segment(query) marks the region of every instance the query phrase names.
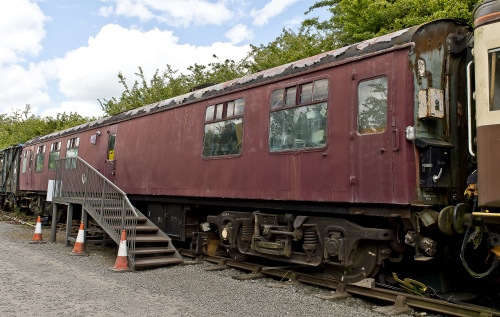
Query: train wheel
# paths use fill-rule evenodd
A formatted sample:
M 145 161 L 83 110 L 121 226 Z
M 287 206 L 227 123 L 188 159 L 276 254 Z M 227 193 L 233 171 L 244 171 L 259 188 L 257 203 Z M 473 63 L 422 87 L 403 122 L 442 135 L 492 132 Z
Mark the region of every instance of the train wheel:
M 248 255 L 241 253 L 237 248 L 233 248 L 228 250 L 228 256 L 232 258 L 234 260 L 238 262 L 242 262 L 247 260 L 248 259 Z
M 333 265 L 328 265 L 326 271 L 329 274 L 337 280 L 346 283 L 354 283 L 376 275 L 380 267 L 377 256 L 378 252 L 378 244 L 372 241 L 362 240 L 359 243 L 353 255 L 353 263 L 351 266 L 345 267 Z

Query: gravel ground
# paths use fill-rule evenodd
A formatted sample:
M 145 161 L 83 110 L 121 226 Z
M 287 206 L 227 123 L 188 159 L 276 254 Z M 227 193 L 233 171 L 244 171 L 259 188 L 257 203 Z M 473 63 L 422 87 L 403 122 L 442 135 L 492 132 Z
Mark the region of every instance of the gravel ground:
M 203 268 L 215 266 L 207 262 L 197 265 L 175 266 L 144 271 L 125 273 L 117 273 L 110 270 L 116 260 L 117 248 L 88 244 L 87 249 L 89 256 L 70 256 L 71 248 L 64 247 L 63 232 L 58 232 L 57 244 L 50 243 L 50 227 L 43 227 L 42 235 L 47 244 L 29 244 L 35 229 L 27 225 L 16 224 L 3 218 L 0 222 L 0 316 L 142 316 L 277 316 L 338 316 L 369 317 L 384 316 L 371 310 L 376 307 L 360 299 L 350 298 L 335 303 L 317 298 L 316 294 L 330 294 L 329 290 L 303 285 L 296 285 L 283 288 L 271 288 L 268 284 L 280 282 L 269 278 L 246 281 L 234 280 L 231 276 L 244 273 L 234 269 L 207 272 Z M 413 315 L 425 315 L 425 313 L 413 313 Z

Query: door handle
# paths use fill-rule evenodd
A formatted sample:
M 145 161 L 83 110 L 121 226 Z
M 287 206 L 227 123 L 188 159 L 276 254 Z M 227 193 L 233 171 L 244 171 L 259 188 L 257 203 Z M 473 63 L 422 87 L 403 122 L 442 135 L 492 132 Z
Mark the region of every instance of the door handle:
M 392 137 L 393 135 L 392 143 L 392 147 L 393 151 L 398 151 L 399 149 L 399 143 L 400 135 L 399 130 L 395 128 L 395 129 L 392 130 Z

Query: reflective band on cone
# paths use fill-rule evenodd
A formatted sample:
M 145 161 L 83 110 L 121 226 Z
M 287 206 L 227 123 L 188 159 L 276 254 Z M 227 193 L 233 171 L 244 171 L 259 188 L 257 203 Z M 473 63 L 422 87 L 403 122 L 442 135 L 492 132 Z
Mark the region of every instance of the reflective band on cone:
M 28 242 L 31 244 L 35 244 L 46 243 L 46 241 L 43 241 L 42 236 L 41 219 L 39 215 L 36 223 L 34 235 L 32 241 Z
M 114 271 L 119 271 L 117 272 L 126 271 L 130 271 L 130 269 L 128 263 L 127 241 L 126 240 L 126 230 L 122 230 L 120 242 L 119 247 L 118 254 L 114 267 L 111 269 Z
M 85 223 L 81 222 L 76 241 L 73 249 L 71 253 L 73 255 L 86 255 L 85 253 L 84 234 L 84 224 Z

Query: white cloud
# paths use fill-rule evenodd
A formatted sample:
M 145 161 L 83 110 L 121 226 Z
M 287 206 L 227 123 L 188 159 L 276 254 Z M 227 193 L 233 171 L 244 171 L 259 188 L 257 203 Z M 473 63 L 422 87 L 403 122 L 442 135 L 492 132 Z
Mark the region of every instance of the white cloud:
M 30 104 L 34 110 L 39 104 L 47 104 L 50 100 L 47 90 L 46 80 L 42 69 L 39 68 L 34 65 L 30 65 L 28 69 L 26 69 L 18 65 L 10 65 L 5 67 L 0 67 L 0 72 L 3 76 L 0 76 L 0 113 L 11 113 L 13 109 L 24 109 L 25 104 Z
M 49 20 L 40 9 L 37 4 L 28 0 L 18 0 L 14 1 L 0 1 L 0 65 L 15 62 L 24 61 L 23 56 L 36 56 L 41 50 L 41 41 L 45 35 L 44 22 Z
M 257 26 L 262 26 L 267 24 L 271 18 L 275 17 L 282 13 L 285 9 L 293 4 L 299 0 L 270 0 L 261 10 L 254 9 L 249 13 L 254 19 L 253 24 Z
M 241 42 L 245 40 L 249 40 L 253 38 L 254 34 L 252 30 L 248 29 L 246 25 L 241 24 L 237 24 L 224 34 L 229 39 L 231 44 L 236 44 Z
M 127 79 L 127 83 L 131 86 L 137 78 L 135 74 L 139 66 L 143 69 L 146 79 L 150 79 L 157 68 L 161 71 L 166 70 L 166 64 L 171 65 L 173 69 L 183 72 L 194 63 L 207 64 L 214 61 L 212 54 L 217 55 L 221 60 L 228 59 L 240 60 L 250 51 L 248 46 L 235 46 L 228 43 L 215 43 L 210 46 L 179 45 L 176 38 L 172 32 L 155 29 L 145 32 L 131 29 L 127 29 L 115 24 L 109 24 L 102 28 L 100 32 L 94 37 L 89 39 L 87 46 L 68 52 L 63 58 L 48 62 L 43 66 L 47 76 L 50 69 L 54 71 L 54 75 L 59 81 L 59 89 L 66 98 L 76 102 L 68 102 L 44 112 L 45 115 L 61 112 L 79 111 L 78 109 L 87 110 L 86 106 L 74 106 L 78 105 L 93 104 L 94 108 L 87 106 L 93 112 L 89 115 L 95 115 L 95 106 L 100 109 L 97 99 L 119 97 L 124 88 L 118 82 L 117 73 L 121 72 Z
M 142 21 L 147 21 L 153 19 L 169 25 L 187 27 L 190 25 L 220 25 L 231 19 L 235 15 L 226 7 L 226 1 L 221 1 L 214 3 L 204 0 L 170 0 L 166 1 L 162 0 L 110 0 L 116 4 L 114 13 L 118 16 L 133 17 L 139 18 Z M 107 13 L 109 9 L 101 8 L 102 12 Z
M 97 101 L 82 101 L 74 100 L 72 101 L 64 101 L 58 106 L 56 106 L 43 110 L 40 115 L 42 117 L 46 117 L 48 116 L 55 117 L 59 114 L 65 113 L 68 114 L 71 112 L 75 112 L 85 117 L 101 117 L 104 115 L 100 106 Z
M 284 24 L 285 28 L 294 28 L 301 25 L 301 24 L 304 20 L 304 18 L 298 16 L 290 20 L 285 21 Z
M 104 17 L 108 17 L 109 16 L 113 13 L 114 9 L 112 6 L 104 6 L 99 8 L 99 15 Z

